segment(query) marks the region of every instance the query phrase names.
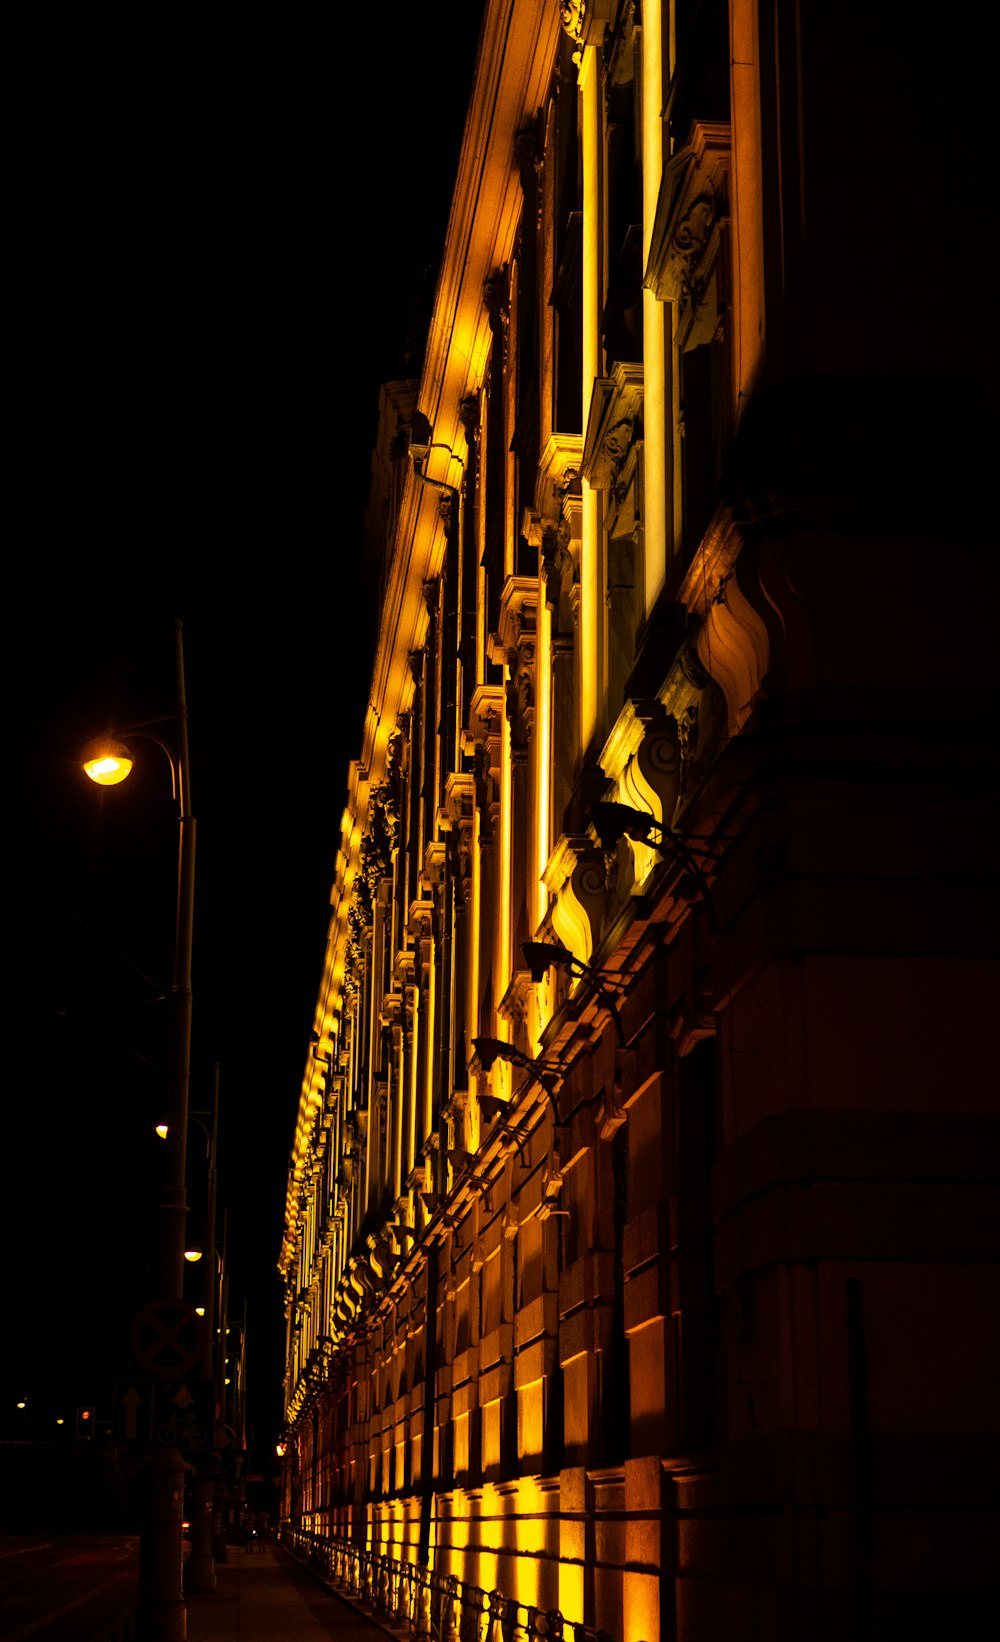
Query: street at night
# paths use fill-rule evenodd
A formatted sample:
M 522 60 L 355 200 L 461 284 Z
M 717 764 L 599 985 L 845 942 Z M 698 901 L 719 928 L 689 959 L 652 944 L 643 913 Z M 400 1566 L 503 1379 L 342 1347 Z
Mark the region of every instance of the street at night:
M 7 1642 L 17 1642 L 30 1636 L 41 1642 L 78 1642 L 112 1634 L 134 1607 L 138 1583 L 138 1540 L 136 1536 L 44 1535 L 17 1537 L 2 1535 L 0 1539 L 0 1636 Z

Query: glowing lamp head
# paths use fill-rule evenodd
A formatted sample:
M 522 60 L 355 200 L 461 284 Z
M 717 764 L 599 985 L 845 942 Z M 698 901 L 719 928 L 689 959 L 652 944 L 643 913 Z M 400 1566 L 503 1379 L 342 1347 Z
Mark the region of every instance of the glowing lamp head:
M 90 741 L 84 750 L 83 768 L 89 779 L 102 786 L 110 786 L 118 784 L 127 778 L 133 766 L 133 760 L 127 747 L 120 742 L 104 737 Z
M 203 1249 L 196 1247 L 191 1247 L 184 1250 L 184 1257 L 188 1262 L 195 1263 L 201 1260 L 203 1256 Z
M 169 1130 L 169 1126 L 165 1123 L 160 1123 L 155 1126 L 155 1132 L 160 1139 L 166 1140 Z

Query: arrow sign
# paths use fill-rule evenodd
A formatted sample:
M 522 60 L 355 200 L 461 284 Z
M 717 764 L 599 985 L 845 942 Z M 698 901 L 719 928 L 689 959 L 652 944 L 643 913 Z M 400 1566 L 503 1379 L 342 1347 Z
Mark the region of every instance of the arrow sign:
M 173 1403 L 183 1411 L 188 1408 L 196 1401 L 186 1384 L 182 1383 L 179 1389 L 172 1399 Z
M 125 1441 L 135 1441 L 137 1425 L 136 1415 L 138 1408 L 143 1405 L 143 1399 L 135 1386 L 129 1386 L 128 1390 L 121 1399 L 122 1405 L 125 1409 Z

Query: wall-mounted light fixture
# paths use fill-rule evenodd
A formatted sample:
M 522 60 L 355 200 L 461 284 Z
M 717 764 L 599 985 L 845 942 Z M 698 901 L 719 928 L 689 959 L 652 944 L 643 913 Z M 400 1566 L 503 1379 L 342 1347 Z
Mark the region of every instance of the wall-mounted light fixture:
M 507 1041 L 486 1037 L 477 1037 L 472 1040 L 472 1047 L 484 1071 L 489 1074 L 496 1060 L 500 1059 L 528 1070 L 544 1091 L 551 1105 L 555 1124 L 562 1127 L 563 1121 L 560 1115 L 555 1091 L 547 1068 L 524 1054 Z
M 490 1127 L 499 1120 L 503 1120 L 502 1125 L 503 1132 L 510 1136 L 516 1145 L 522 1166 L 527 1166 L 523 1148 L 530 1136 L 522 1130 L 515 1128 L 506 1118 L 510 1114 L 511 1102 L 484 1092 L 477 1094 L 477 1100 L 482 1116 Z
M 418 1195 L 430 1219 L 439 1218 L 443 1224 L 450 1228 L 454 1228 L 458 1221 L 444 1212 L 446 1200 L 442 1193 L 420 1190 Z
M 563 968 L 591 982 L 611 1015 L 615 1027 L 617 1043 L 620 1048 L 626 1048 L 626 1040 L 617 1004 L 608 990 L 608 978 L 600 971 L 582 962 L 568 949 L 555 943 L 541 942 L 524 942 L 520 948 L 534 983 L 540 983 L 550 966 Z M 610 984 L 626 985 L 624 981 L 616 976 Z
M 694 880 L 707 908 L 711 932 L 718 933 L 718 927 L 710 889 L 703 870 L 695 856 L 695 851 L 668 826 L 650 814 L 615 801 L 599 801 L 590 805 L 590 817 L 603 849 L 611 854 L 623 836 L 673 856 Z M 719 858 L 711 851 L 702 849 L 700 853 L 713 860 Z

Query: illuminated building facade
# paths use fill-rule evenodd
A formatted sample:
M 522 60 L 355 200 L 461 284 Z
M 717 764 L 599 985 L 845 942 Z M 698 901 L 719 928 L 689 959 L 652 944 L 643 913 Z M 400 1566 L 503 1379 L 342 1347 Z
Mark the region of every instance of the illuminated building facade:
M 996 1004 L 981 860 L 992 844 L 984 803 L 992 643 L 976 488 L 983 468 L 982 350 L 957 336 L 918 196 L 967 226 L 976 220 L 977 100 L 965 107 L 929 8 L 619 0 L 489 0 L 422 378 L 385 386 L 368 533 L 381 570 L 381 629 L 359 759 L 351 766 L 324 967 L 293 1149 L 281 1267 L 287 1291 L 286 1531 L 340 1574 L 362 1567 L 370 1596 L 426 1633 L 400 1568 L 454 1576 L 459 1593 L 501 1591 L 536 1630 L 535 1609 L 621 1640 L 913 1635 L 973 1614 L 988 1588 L 996 1423 L 988 1322 L 996 1275 L 996 1075 L 986 1042 Z

